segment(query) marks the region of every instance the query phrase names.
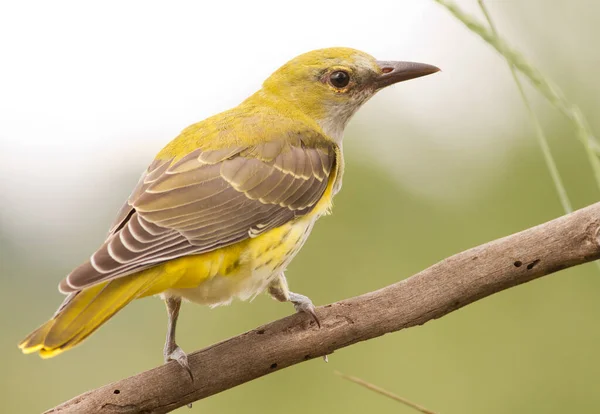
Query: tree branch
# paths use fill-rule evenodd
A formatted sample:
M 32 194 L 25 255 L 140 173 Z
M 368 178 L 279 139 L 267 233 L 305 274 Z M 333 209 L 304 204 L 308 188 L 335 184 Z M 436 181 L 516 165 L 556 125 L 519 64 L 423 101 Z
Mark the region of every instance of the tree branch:
M 165 413 L 182 406 L 298 363 L 332 353 L 338 349 L 391 332 L 422 324 L 430 320 L 438 318 L 479 299 L 511 287 L 560 270 L 600 258 L 600 202 L 588 207 L 525 231 L 476 247 L 450 257 L 409 278 L 376 291 L 317 308 L 323 326 L 320 330 L 306 315 L 298 314 L 281 319 L 189 355 L 189 361 L 196 381 L 192 383 L 186 373 L 177 363 L 173 362 L 85 393 L 51 409 L 46 413 Z

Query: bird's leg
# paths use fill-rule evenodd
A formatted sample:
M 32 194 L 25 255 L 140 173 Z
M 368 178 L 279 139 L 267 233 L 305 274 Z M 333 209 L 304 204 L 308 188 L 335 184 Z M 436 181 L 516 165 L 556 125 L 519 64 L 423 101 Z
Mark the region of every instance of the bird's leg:
M 269 284 L 268 289 L 269 294 L 275 299 L 281 302 L 291 302 L 294 306 L 297 312 L 303 312 L 309 314 L 315 321 L 320 328 L 321 326 L 320 321 L 315 311 L 315 307 L 310 299 L 306 296 L 289 291 L 287 281 L 284 274 L 282 272 L 278 277 Z
M 175 359 L 188 373 L 193 382 L 193 375 L 189 365 L 187 356 L 183 350 L 176 344 L 175 337 L 176 327 L 182 300 L 178 297 L 169 296 L 165 298 L 165 302 L 168 315 L 168 329 L 163 353 L 164 357 L 165 363 Z

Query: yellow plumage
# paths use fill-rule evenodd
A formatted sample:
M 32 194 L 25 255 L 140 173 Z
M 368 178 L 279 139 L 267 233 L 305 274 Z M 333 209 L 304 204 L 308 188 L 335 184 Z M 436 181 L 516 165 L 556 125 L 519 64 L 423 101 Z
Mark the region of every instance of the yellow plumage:
M 287 63 L 266 80 L 262 89 L 235 108 L 188 127 L 158 154 L 119 213 L 104 244 L 83 264 L 61 281 L 60 290 L 69 295 L 52 319 L 25 338 L 19 346 L 25 353 L 38 352 L 44 358 L 52 357 L 78 344 L 132 300 L 158 294 L 165 298 L 169 315 L 169 332 L 164 359 L 175 359 L 189 370 L 185 355 L 175 343 L 175 327 L 181 299 L 213 306 L 228 303 L 234 298 L 248 299 L 267 289 L 275 299 L 294 302 L 296 309 L 310 313 L 316 319 L 313 305 L 307 297 L 289 291 L 283 272 L 308 237 L 316 220 L 330 210 L 332 197 L 340 189 L 343 170 L 341 140 L 344 127 L 354 112 L 379 89 L 392 83 L 432 73 L 438 69 L 428 65 L 376 61 L 367 54 L 348 48 L 333 48 L 310 52 Z
M 300 248 L 308 235 L 306 231 L 320 215 L 326 213 L 331 207 L 332 192 L 331 184 L 312 214 L 298 222 L 284 225 L 255 238 L 208 253 L 176 259 L 132 275 L 96 285 L 84 290 L 52 319 L 33 332 L 18 345 L 24 353 L 38 352 L 42 358 L 50 358 L 80 343 L 112 316 L 132 300 L 167 292 L 200 304 L 218 305 L 230 302 L 236 296 L 246 299 L 263 291 L 271 276 L 277 268 L 287 265 L 293 256 L 291 253 Z M 251 280 L 258 270 L 260 274 L 257 280 Z

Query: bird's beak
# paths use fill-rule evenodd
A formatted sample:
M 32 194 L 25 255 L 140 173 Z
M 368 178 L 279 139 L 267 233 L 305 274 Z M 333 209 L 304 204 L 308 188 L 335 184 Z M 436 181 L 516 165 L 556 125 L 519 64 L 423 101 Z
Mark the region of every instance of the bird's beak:
M 377 63 L 381 69 L 382 74 L 377 77 L 375 81 L 375 88 L 380 89 L 396 83 L 424 76 L 432 74 L 441 70 L 437 67 L 432 65 L 422 63 L 395 61 L 377 61 Z

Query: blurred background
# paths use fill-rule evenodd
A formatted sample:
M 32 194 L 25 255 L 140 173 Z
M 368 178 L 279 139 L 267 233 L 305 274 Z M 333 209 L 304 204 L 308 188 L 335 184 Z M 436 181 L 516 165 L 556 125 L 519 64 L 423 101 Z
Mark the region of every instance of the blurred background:
M 149 2 L 3 1 L 0 5 L 0 318 L 0 396 L 4 413 L 38 413 L 82 392 L 161 364 L 167 314 L 160 300 L 151 297 L 131 304 L 82 345 L 50 361 L 20 354 L 15 344 L 52 314 L 63 298 L 56 290 L 57 282 L 101 244 L 114 215 L 156 152 L 186 126 L 236 104 L 260 87 L 262 80 L 287 60 L 310 49 L 333 46 L 355 46 L 383 60 L 414 60 L 438 65 L 444 72 L 385 90 L 368 103 L 349 124 L 344 141 L 347 165 L 343 191 L 337 196 L 333 215 L 320 221 L 309 241 L 287 272 L 292 290 L 308 295 L 318 305 L 369 292 L 407 277 L 454 253 L 555 218 L 563 213 L 524 108 L 504 59 L 433 1 L 307 2 Z M 599 407 L 600 271 L 590 263 L 494 295 L 428 324 L 335 351 L 328 365 L 317 359 L 273 374 L 199 402 L 180 412 L 343 413 L 411 413 L 410 409 L 334 376 L 334 370 L 358 376 L 436 411 L 446 413 L 596 413 Z M 600 134 L 600 106 L 598 1 L 494 1 L 487 2 L 501 34 L 549 76 L 588 117 L 593 130 Z M 185 351 L 196 350 L 291 313 L 293 308 L 261 295 L 252 304 L 236 302 L 216 310 L 184 303 L 177 340 Z M 577 209 L 599 200 L 587 158 L 568 121 L 527 87 L 544 128 L 573 204 Z M 482 18 L 475 0 L 461 0 L 458 5 Z

